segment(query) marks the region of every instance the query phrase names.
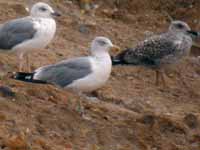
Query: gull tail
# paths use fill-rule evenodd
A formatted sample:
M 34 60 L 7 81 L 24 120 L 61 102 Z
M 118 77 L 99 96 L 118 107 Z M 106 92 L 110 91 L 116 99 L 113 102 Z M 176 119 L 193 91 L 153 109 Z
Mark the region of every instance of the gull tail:
M 113 66 L 118 65 L 128 64 L 125 59 L 125 57 L 124 57 L 127 51 L 125 50 L 115 56 L 111 56 L 112 64 Z
M 140 61 L 137 57 L 138 56 L 134 55 L 134 50 L 132 49 L 125 49 L 125 50 L 115 56 L 111 56 L 112 64 L 113 66 L 118 65 L 140 65 L 141 62 Z
M 32 79 L 34 78 L 34 74 L 36 73 L 30 73 L 20 72 L 16 72 L 12 77 L 13 79 L 21 81 L 33 83 L 42 84 L 48 84 L 48 83 L 44 81 Z

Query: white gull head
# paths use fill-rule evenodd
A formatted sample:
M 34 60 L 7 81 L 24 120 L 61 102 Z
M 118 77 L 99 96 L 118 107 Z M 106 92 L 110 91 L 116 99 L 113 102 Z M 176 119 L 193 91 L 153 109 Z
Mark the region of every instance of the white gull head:
M 60 16 L 60 14 L 54 11 L 52 7 L 51 8 L 48 4 L 41 2 L 37 2 L 39 3 L 34 4 L 31 9 L 30 15 L 33 17 L 37 17 L 48 18 L 52 18 L 54 16 Z
M 97 56 L 103 54 L 107 54 L 110 48 L 114 47 L 113 46 L 112 41 L 105 37 L 97 37 L 92 41 L 91 48 L 91 52 L 93 56 Z

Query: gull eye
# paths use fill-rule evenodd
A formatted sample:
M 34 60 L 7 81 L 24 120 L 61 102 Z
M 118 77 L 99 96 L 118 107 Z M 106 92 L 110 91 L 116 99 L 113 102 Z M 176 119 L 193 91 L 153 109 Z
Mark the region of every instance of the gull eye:
M 42 12 L 47 11 L 47 8 L 43 7 L 40 7 L 39 10 L 44 11 Z
M 184 25 L 179 23 L 180 24 L 175 25 L 178 27 L 176 28 L 183 29 L 184 27 Z
M 107 43 L 105 41 L 99 40 L 98 43 L 102 46 L 106 45 Z

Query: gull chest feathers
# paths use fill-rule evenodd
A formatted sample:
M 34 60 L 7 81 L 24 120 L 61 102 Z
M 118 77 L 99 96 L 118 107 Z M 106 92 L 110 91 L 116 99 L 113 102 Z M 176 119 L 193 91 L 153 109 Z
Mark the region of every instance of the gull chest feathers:
M 45 47 L 53 38 L 55 34 L 56 30 L 56 23 L 54 19 L 50 18 L 36 18 L 34 22 L 35 22 L 35 27 L 37 30 L 37 32 L 35 36 L 36 37 L 35 39 L 37 43 L 37 47 Z
M 97 60 L 94 62 L 92 67 L 93 67 L 94 72 L 96 75 L 96 82 L 104 82 L 109 78 L 111 71 L 111 65 L 112 67 L 111 63 L 112 65 L 111 59 L 109 55 L 110 54 L 106 54 L 102 57 L 94 57 L 93 59 Z
M 111 60 L 109 54 L 106 55 L 102 57 L 95 57 L 93 56 L 89 57 L 89 59 L 91 63 L 91 67 L 92 73 L 85 77 L 74 81 L 71 85 L 70 85 L 65 88 L 71 88 L 75 90 L 78 89 L 79 91 L 88 92 L 92 91 L 96 89 L 98 89 L 104 85 L 109 78 L 111 71 L 112 66 L 111 64 Z
M 174 43 L 177 47 L 177 51 L 175 53 L 176 57 L 179 58 L 186 56 L 188 56 L 190 52 L 190 49 L 192 45 L 192 38 L 190 36 L 180 35 L 182 36 L 178 36 L 176 40 L 175 39 Z

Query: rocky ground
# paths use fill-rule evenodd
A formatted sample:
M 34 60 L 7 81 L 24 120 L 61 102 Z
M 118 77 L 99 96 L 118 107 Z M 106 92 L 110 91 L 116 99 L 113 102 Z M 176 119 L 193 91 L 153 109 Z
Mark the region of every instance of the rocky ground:
M 36 85 L 15 81 L 2 76 L 7 72 L 17 71 L 17 60 L 15 54 L 3 53 L 0 54 L 1 73 L 0 88 L 0 149 L 5 150 L 120 150 L 200 150 L 200 61 L 197 57 L 200 53 L 200 49 L 193 47 L 190 57 L 175 65 L 167 70 L 167 88 L 155 86 L 155 73 L 151 70 L 140 67 L 131 67 L 121 66 L 113 68 L 112 74 L 109 81 L 104 87 L 93 94 L 98 100 L 94 100 L 48 85 Z M 52 0 L 49 3 L 63 14 L 57 21 L 58 28 L 56 36 L 54 40 L 46 49 L 35 51 L 31 53 L 32 69 L 46 64 L 50 64 L 64 59 L 78 56 L 87 55 L 90 43 L 95 36 L 100 35 L 109 37 L 115 44 L 119 45 L 122 49 L 130 46 L 134 46 L 137 42 L 154 33 L 158 33 L 166 31 L 170 22 L 170 18 L 183 20 L 188 22 L 193 29 L 200 30 L 200 18 L 199 14 L 200 0 L 160 0 L 156 1 L 146 0 L 97 0 L 91 3 L 99 6 L 96 10 L 92 10 L 84 14 L 80 9 L 78 1 L 58 0 Z M 0 0 L 0 22 L 27 15 L 24 7 L 27 3 L 22 0 Z M 112 55 L 117 52 L 111 52 Z

